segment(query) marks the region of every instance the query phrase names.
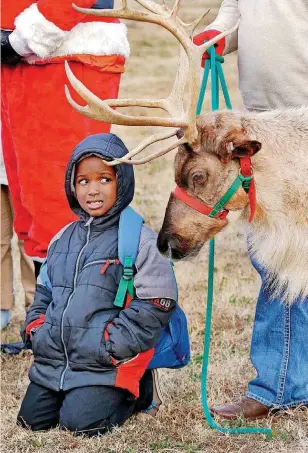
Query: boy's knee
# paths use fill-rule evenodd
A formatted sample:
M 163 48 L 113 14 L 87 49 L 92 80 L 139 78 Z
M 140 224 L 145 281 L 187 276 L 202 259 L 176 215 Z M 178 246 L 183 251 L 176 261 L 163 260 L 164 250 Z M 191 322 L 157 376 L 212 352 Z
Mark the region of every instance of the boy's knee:
M 67 430 L 73 432 L 80 431 L 84 429 L 84 424 L 80 418 L 77 414 L 70 413 L 68 414 L 61 414 L 59 423 L 60 429 L 62 429 Z
M 20 411 L 17 417 L 17 425 L 22 427 L 23 428 L 31 429 L 32 430 L 37 430 L 35 429 L 36 427 L 35 420 L 33 414 L 33 413 L 26 411 Z
M 46 390 L 45 394 L 36 392 L 38 386 L 30 385 L 21 406 L 17 418 L 17 424 L 22 427 L 37 431 L 50 429 L 57 426 L 59 417 L 59 412 L 54 401 L 46 401 Z
M 90 425 L 85 422 L 78 414 L 68 413 L 70 414 L 62 414 L 60 421 L 60 429 L 67 430 L 76 434 L 82 434 L 88 436 L 103 434 L 111 429 L 111 426 L 109 420 L 100 420 L 95 423 L 90 424 Z

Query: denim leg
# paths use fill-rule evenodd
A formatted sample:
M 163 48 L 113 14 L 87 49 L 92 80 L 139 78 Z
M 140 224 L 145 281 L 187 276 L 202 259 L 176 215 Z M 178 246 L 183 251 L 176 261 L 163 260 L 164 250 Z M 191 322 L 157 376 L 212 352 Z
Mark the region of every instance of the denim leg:
M 257 376 L 248 385 L 248 396 L 270 407 L 278 407 L 285 408 L 308 403 L 308 300 L 302 303 L 296 302 L 292 306 L 284 305 L 277 299 L 271 301 L 267 292 L 262 284 L 257 304 L 251 347 L 251 361 L 257 372 Z
M 284 392 L 279 403 L 283 407 L 287 407 L 298 406 L 300 403 L 308 405 L 308 319 L 308 298 L 302 303 L 298 302 L 291 306 L 290 311 L 290 342 L 288 368 L 285 378 L 284 388 Z

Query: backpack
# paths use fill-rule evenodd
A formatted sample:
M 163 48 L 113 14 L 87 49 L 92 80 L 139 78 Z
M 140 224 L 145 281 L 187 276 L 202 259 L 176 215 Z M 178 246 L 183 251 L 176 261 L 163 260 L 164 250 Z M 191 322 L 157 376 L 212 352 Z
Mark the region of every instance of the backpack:
M 119 259 L 124 268 L 123 275 L 120 281 L 114 304 L 116 307 L 124 307 L 127 297 L 129 301 L 135 297 L 134 284 L 134 266 L 138 251 L 141 231 L 144 220 L 138 213 L 129 206 L 121 212 L 119 224 L 118 239 L 118 253 Z M 186 316 L 183 310 L 176 303 L 176 308 L 168 323 L 163 328 L 159 339 L 154 349 L 154 354 L 152 359 L 148 366 L 148 369 L 161 368 L 180 368 L 186 366 L 190 359 L 190 347 Z M 171 261 L 169 265 L 173 266 Z

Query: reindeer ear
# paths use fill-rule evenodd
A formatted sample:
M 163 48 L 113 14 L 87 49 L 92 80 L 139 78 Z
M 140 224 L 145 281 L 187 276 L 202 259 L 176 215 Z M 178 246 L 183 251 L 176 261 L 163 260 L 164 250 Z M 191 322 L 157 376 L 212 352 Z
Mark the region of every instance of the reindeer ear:
M 232 158 L 239 157 L 250 157 L 257 153 L 260 149 L 261 149 L 262 145 L 261 143 L 255 140 L 247 140 L 239 145 L 235 146 L 232 152 Z
M 246 139 L 248 140 L 243 140 L 239 142 L 234 141 L 229 141 L 225 144 L 225 148 L 222 153 L 219 154 L 220 160 L 224 163 L 229 163 L 232 159 L 237 158 L 246 157 L 250 157 L 257 153 L 261 149 L 262 145 L 261 143 L 255 140 L 250 140 Z

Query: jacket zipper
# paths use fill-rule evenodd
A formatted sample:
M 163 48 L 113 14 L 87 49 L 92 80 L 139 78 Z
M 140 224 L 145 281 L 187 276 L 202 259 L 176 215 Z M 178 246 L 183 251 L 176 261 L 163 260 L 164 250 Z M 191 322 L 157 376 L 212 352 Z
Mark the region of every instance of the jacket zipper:
M 107 259 L 103 260 L 99 260 L 93 261 L 89 263 L 86 264 L 82 269 L 82 270 L 88 267 L 89 266 L 97 264 L 107 264 L 105 263 L 109 262 L 109 264 L 113 264 L 118 263 L 118 260 L 116 259 Z
M 64 377 L 69 365 L 68 353 L 67 350 L 64 340 L 64 317 L 67 310 L 69 306 L 71 300 L 74 294 L 78 276 L 78 269 L 81 255 L 88 244 L 89 243 L 90 233 L 90 226 L 93 220 L 92 216 L 85 225 L 86 226 L 88 227 L 86 242 L 80 251 L 76 261 L 75 269 L 74 273 L 73 288 L 72 292 L 69 297 L 65 308 L 62 314 L 61 321 L 61 340 L 63 347 L 65 355 L 66 360 L 66 364 L 60 378 L 60 390 L 64 389 L 63 388 L 63 385 Z

